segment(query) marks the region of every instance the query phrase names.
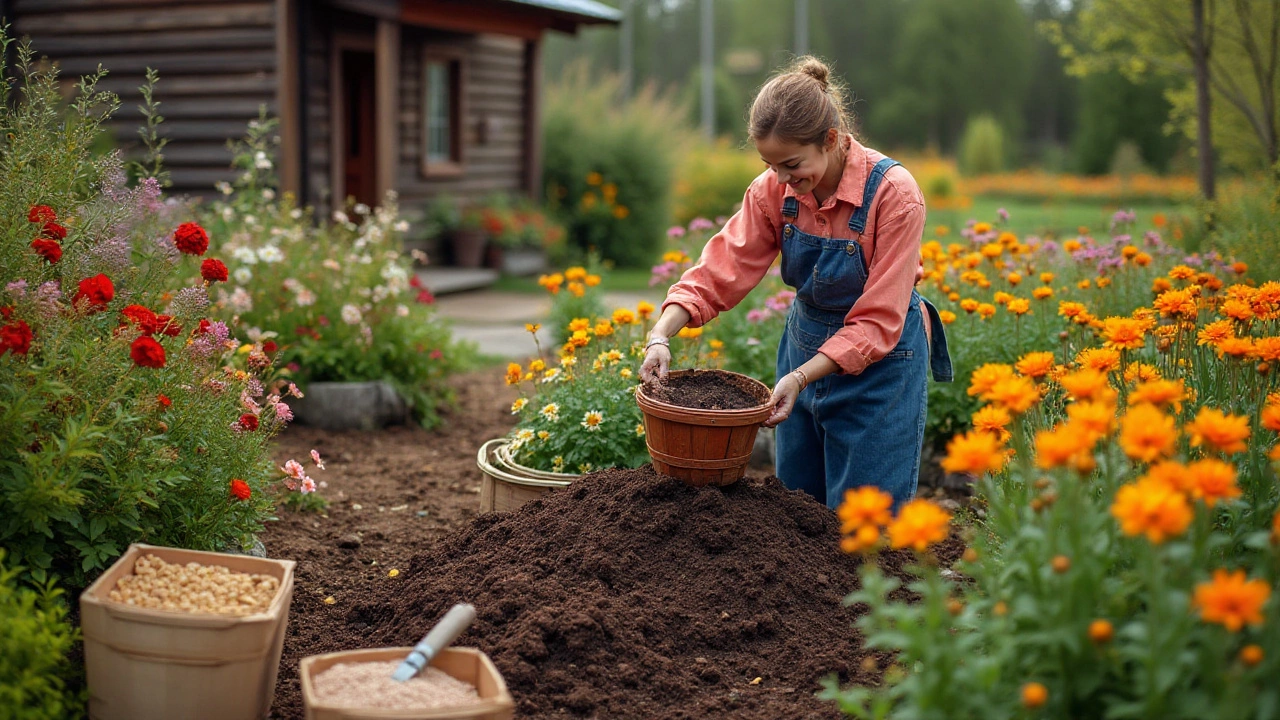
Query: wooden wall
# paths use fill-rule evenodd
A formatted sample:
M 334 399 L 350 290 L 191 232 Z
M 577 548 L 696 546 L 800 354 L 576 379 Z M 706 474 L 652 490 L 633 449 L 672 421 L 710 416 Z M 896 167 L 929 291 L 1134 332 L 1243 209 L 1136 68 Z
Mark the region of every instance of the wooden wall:
M 10 0 L 16 34 L 29 36 L 37 53 L 58 61 L 67 79 L 91 72 L 101 63 L 110 73 L 100 87 L 116 92 L 123 102 L 112 127 L 122 150 L 137 150 L 140 118 L 138 86 L 142 84 L 147 66 L 161 73 L 156 98 L 161 101 L 162 135 L 171 139 L 164 152 L 173 182 L 172 193 L 214 194 L 214 182 L 233 179 L 226 139 L 244 136 L 248 121 L 257 117 L 263 103 L 271 114 L 277 113 L 276 46 L 276 0 Z

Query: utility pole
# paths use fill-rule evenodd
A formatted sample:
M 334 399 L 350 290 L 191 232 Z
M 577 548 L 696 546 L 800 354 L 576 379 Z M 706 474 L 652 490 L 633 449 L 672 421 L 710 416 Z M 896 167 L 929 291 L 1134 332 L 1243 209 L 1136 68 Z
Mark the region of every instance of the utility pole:
M 794 52 L 797 57 L 809 54 L 809 0 L 795 0 L 794 37 Z
M 704 134 L 708 139 L 713 139 L 715 134 L 714 89 L 714 23 L 713 0 L 701 0 L 701 84 L 702 126 Z
M 621 7 L 623 17 L 620 29 L 620 55 L 619 62 L 622 85 L 623 100 L 629 100 L 633 94 L 634 80 L 634 0 L 622 0 Z

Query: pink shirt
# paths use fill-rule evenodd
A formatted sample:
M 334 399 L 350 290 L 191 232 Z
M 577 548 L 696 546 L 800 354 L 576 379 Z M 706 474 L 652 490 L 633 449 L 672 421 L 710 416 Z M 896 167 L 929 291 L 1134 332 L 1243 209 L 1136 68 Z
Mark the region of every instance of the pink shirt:
M 925 220 L 924 196 L 908 171 L 900 165 L 888 170 L 870 209 L 865 233 L 860 237 L 847 226 L 855 208 L 861 205 L 868 175 L 875 164 L 886 156 L 849 138 L 850 147 L 837 191 L 819 207 L 813 194 L 798 195 L 799 213 L 794 223 L 800 231 L 816 236 L 858 240 L 868 263 L 866 289 L 847 314 L 843 327 L 818 350 L 836 363 L 844 373 L 857 374 L 892 350 L 900 339 L 916 275 Z M 698 263 L 670 288 L 662 308 L 675 303 L 690 312 L 690 327 L 702 326 L 721 312 L 733 308 L 758 284 L 780 253 L 783 198 L 796 195 L 791 187 L 778 182 L 773 169 L 760 174 L 747 189 L 741 208 L 707 244 Z

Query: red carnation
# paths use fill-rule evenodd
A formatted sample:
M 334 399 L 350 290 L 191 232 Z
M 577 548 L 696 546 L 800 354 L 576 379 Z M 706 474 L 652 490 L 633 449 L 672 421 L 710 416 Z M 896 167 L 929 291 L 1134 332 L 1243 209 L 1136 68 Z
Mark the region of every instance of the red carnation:
M 226 282 L 229 276 L 228 269 L 224 263 L 217 259 L 209 258 L 202 262 L 200 270 L 202 278 L 210 283 L 215 282 Z
M 66 238 L 67 234 L 66 228 L 55 222 L 47 222 L 43 225 L 41 233 L 42 237 L 58 240 L 62 240 Z
M 251 413 L 246 413 L 241 415 L 238 421 L 240 425 L 244 430 L 252 432 L 258 428 L 259 422 L 258 417 Z
M 181 325 L 177 322 L 170 315 L 156 314 L 156 327 L 158 332 L 167 336 L 174 337 L 181 333 Z
M 162 346 L 152 338 L 144 335 L 135 339 L 131 345 L 130 357 L 138 367 L 160 368 L 164 367 L 166 360 L 165 352 Z
M 63 252 L 59 243 L 53 240 L 41 238 L 32 241 L 31 246 L 33 250 L 50 264 L 55 264 L 61 259 Z
M 134 323 L 142 334 L 147 335 L 152 335 L 159 329 L 159 320 L 157 315 L 153 311 L 146 307 L 141 305 L 134 304 L 125 307 L 120 311 L 123 316 Z
M 264 353 L 273 354 L 278 350 L 278 346 L 273 340 L 268 340 L 263 343 L 262 349 Z
M 26 355 L 29 351 L 33 336 L 33 332 L 26 322 L 21 320 L 17 320 L 0 327 L 0 356 L 10 350 L 16 355 Z
M 435 299 L 433 295 L 429 290 L 423 289 L 418 294 L 416 300 L 422 304 L 432 304 Z
M 207 233 L 198 223 L 188 222 L 180 225 L 174 233 L 174 242 L 177 249 L 184 253 L 198 256 L 204 254 L 208 250 L 209 239 Z
M 242 501 L 250 500 L 252 492 L 250 486 L 242 479 L 237 478 L 230 481 L 230 494 Z
M 205 319 L 201 319 L 198 324 L 195 335 L 200 335 L 205 334 L 209 332 L 211 328 L 211 324 L 209 320 Z
M 410 287 L 417 288 L 421 288 L 422 284 L 420 278 L 416 275 L 414 275 L 409 282 Z
M 163 408 L 167 408 L 171 407 L 172 403 L 171 399 L 163 394 L 157 394 L 157 400 L 158 404 Z
M 14 309 L 13 306 L 0 306 L 0 318 L 6 319 L 6 320 L 10 318 Z
M 88 310 L 92 312 L 104 310 L 106 306 L 114 297 L 114 287 L 110 279 L 105 274 L 101 274 L 85 279 L 79 282 L 77 293 L 73 297 L 73 305 L 79 305 L 81 299 L 88 299 Z
M 48 205 L 34 205 L 29 209 L 28 218 L 29 222 L 36 223 L 54 222 L 57 218 L 56 212 Z

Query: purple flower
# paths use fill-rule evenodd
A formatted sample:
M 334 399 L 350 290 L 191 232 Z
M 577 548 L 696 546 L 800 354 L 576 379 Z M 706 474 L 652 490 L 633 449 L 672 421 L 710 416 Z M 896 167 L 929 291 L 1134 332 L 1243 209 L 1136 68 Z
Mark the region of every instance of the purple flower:
M 746 318 L 749 323 L 759 323 L 765 320 L 770 316 L 770 312 L 766 309 L 752 309 L 747 312 Z
M 180 317 L 193 317 L 201 313 L 210 303 L 207 291 L 204 287 L 187 287 L 178 291 L 169 307 L 169 312 Z
M 676 238 L 683 237 L 686 232 L 684 227 L 680 226 L 673 226 L 668 229 L 667 234 L 668 238 Z
M 721 215 L 716 217 L 715 222 L 717 226 L 723 226 L 727 223 L 729 218 L 726 216 Z
M 47 319 L 56 315 L 58 311 L 58 301 L 63 298 L 59 282 L 50 280 L 44 283 L 36 289 L 35 309 L 38 315 Z
M 25 295 L 27 284 L 24 278 L 8 283 L 6 286 L 6 292 L 15 300 L 20 299 Z
M 997 215 L 1002 222 L 1007 222 L 1009 219 L 1009 212 L 1004 208 L 1002 207 L 997 209 Z
M 114 237 L 96 244 L 89 250 L 86 265 L 82 272 L 87 275 L 94 272 L 103 272 L 110 276 L 116 276 L 125 272 L 131 266 L 131 248 L 128 242 L 122 237 Z
M 795 292 L 790 290 L 784 289 L 765 300 L 765 306 L 770 310 L 780 313 L 785 312 L 790 306 L 795 297 Z
M 689 231 L 694 232 L 713 228 L 714 224 L 708 219 L 701 217 L 697 217 L 690 222 L 688 227 Z

